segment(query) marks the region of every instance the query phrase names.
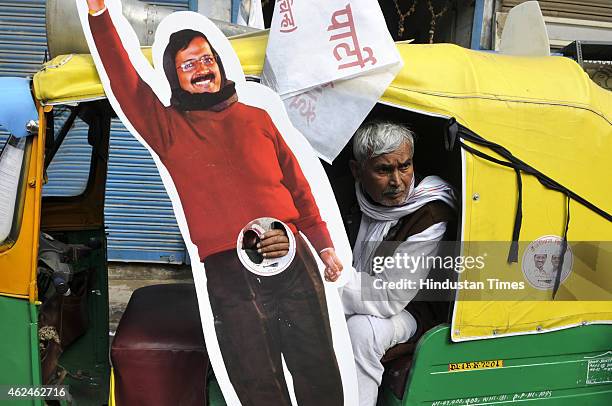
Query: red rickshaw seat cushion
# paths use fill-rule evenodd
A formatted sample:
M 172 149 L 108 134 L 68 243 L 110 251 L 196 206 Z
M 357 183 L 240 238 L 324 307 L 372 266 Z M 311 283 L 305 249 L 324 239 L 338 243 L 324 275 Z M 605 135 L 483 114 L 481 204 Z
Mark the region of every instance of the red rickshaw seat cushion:
M 111 348 L 111 357 L 115 381 L 115 401 L 118 406 L 127 405 L 133 406 L 138 405 L 169 404 L 178 405 L 206 405 L 206 386 L 209 361 L 203 335 L 194 284 L 164 284 L 144 287 L 134 290 L 118 326 Z

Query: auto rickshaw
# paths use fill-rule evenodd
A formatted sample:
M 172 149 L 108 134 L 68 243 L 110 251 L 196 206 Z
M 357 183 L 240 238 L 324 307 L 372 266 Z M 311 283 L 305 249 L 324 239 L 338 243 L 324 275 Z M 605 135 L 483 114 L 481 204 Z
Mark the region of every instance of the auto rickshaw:
M 415 166 L 418 172 L 441 175 L 460 191 L 457 238 L 461 243 L 457 256 L 479 255 L 488 250 L 504 253 L 487 257 L 486 272 L 459 274 L 459 280 L 485 281 L 490 278 L 525 284 L 526 290 L 500 295 L 457 290 L 447 320 L 432 320 L 432 327 L 417 341 L 392 349 L 379 398 L 382 406 L 502 404 L 521 402 L 556 405 L 608 405 L 612 403 L 612 261 L 612 194 L 610 184 L 612 141 L 612 94 L 593 83 L 574 61 L 561 57 L 514 57 L 474 51 L 447 44 L 425 45 L 397 44 L 405 65 L 368 117 L 407 123 L 417 132 Z M 69 384 L 71 398 L 60 402 L 73 405 L 130 404 L 120 400 L 154 392 L 158 402 L 148 404 L 192 404 L 178 394 L 194 393 L 193 381 L 201 381 L 199 401 L 216 406 L 226 404 L 207 366 L 204 343 L 197 336 L 200 327 L 197 306 L 180 305 L 192 315 L 181 319 L 158 315 L 153 305 L 169 298 L 189 297 L 187 286 L 177 287 L 171 292 L 154 286 L 135 293 L 117 330 L 109 366 L 108 299 L 103 208 L 110 121 L 113 115 L 89 55 L 63 55 L 50 60 L 33 79 L 32 87 L 39 114 L 39 131 L 23 140 L 10 139 L 7 144 L 21 151 L 22 165 L 18 174 L 11 233 L 0 249 L 0 384 L 22 385 Z M 91 165 L 83 192 L 73 197 L 41 197 L 52 159 L 73 132 L 87 142 Z M 572 251 L 572 272 L 553 274 L 543 286 L 531 280 L 523 258 L 537 242 L 551 241 L 565 253 Z M 255 80 L 261 74 L 267 39 L 265 33 L 232 39 L 246 75 Z M 342 212 L 354 203 L 345 150 L 327 170 Z M 55 271 L 41 262 L 41 252 L 51 244 L 69 266 L 68 295 L 54 281 Z M 159 374 L 150 377 L 151 359 L 161 341 L 165 352 L 196 354 L 201 369 L 178 369 L 172 358 L 160 354 Z M 164 322 L 192 337 L 150 337 L 156 332 L 166 333 Z M 13 404 L 42 405 L 44 401 L 28 399 Z M 127 359 L 131 364 L 129 373 L 121 369 Z

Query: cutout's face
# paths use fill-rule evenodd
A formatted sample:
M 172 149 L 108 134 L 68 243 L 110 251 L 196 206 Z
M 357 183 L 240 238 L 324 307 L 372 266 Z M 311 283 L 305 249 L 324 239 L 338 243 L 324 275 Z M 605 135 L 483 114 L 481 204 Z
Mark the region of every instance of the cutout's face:
M 410 145 L 405 142 L 399 148 L 392 152 L 368 159 L 363 167 L 353 160 L 352 164 L 353 173 L 360 182 L 367 193 L 375 202 L 385 206 L 396 206 L 404 203 L 410 188 L 414 174 L 412 158 L 412 151 Z
M 222 79 L 220 69 L 207 40 L 201 37 L 194 37 L 186 48 L 176 53 L 175 62 L 180 87 L 187 92 L 192 94 L 203 93 L 214 93 L 220 90 Z

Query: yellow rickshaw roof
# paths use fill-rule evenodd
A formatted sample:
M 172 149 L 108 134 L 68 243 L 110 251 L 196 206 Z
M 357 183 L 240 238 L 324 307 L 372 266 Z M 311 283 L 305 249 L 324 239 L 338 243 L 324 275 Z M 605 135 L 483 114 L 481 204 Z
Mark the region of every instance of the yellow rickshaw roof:
M 422 110 L 450 116 L 455 116 L 454 111 L 445 111 L 438 106 L 431 105 L 426 101 L 431 96 L 501 100 L 521 100 L 525 102 L 556 102 L 590 110 L 612 123 L 612 99 L 609 92 L 597 86 L 579 66 L 568 58 L 560 57 L 518 57 L 471 50 L 450 44 L 421 45 L 398 43 L 397 47 L 404 60 L 404 67 L 383 95 L 382 100 L 405 107 L 417 107 L 415 101 L 423 97 Z M 46 104 L 70 103 L 106 97 L 90 54 L 61 55 L 46 63 L 34 78 L 35 93 L 38 100 Z M 236 38 L 231 41 L 239 57 L 246 75 L 258 76 L 262 72 L 267 36 L 263 34 Z M 151 62 L 151 48 L 143 48 L 143 53 Z

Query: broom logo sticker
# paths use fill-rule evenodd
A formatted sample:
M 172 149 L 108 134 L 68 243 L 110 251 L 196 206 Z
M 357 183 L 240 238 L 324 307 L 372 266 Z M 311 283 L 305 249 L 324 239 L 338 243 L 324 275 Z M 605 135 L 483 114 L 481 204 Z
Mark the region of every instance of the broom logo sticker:
M 561 252 L 562 238 L 550 235 L 541 237 L 529 244 L 524 253 L 522 259 L 522 271 L 527 281 L 535 288 L 541 290 L 549 290 L 553 289 L 555 281 L 555 276 L 561 262 Z M 567 279 L 571 272 L 573 263 L 573 254 L 569 245 L 568 246 L 564 258 L 561 274 L 561 284 Z

